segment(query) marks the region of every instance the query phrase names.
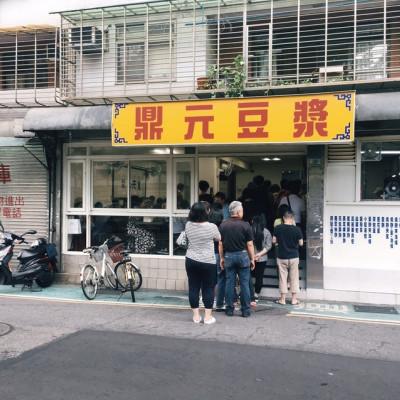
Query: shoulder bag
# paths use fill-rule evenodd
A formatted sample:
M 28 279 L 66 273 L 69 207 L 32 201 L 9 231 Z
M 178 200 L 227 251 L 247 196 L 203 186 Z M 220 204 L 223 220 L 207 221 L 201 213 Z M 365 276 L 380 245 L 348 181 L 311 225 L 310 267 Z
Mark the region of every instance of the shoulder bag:
M 176 244 L 180 247 L 186 249 L 188 248 L 188 239 L 185 230 L 183 230 L 180 234 L 178 238 L 176 240 Z

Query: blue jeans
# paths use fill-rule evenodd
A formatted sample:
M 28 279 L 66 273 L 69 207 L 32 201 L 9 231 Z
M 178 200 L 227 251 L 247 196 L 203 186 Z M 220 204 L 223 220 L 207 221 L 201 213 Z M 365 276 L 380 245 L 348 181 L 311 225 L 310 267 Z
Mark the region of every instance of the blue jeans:
M 225 270 L 222 270 L 220 266 L 220 259 L 219 254 L 216 254 L 217 264 L 217 290 L 216 307 L 218 308 L 222 308 L 224 304 L 225 297 L 226 275 Z
M 225 292 L 226 306 L 227 311 L 234 311 L 233 301 L 234 303 L 236 274 L 239 276 L 241 292 L 240 293 L 241 309 L 242 313 L 246 313 L 250 312 L 250 291 L 249 287 L 250 271 L 250 259 L 247 252 L 237 251 L 239 252 L 225 252 L 225 262 L 224 266 L 226 273 L 226 288 Z

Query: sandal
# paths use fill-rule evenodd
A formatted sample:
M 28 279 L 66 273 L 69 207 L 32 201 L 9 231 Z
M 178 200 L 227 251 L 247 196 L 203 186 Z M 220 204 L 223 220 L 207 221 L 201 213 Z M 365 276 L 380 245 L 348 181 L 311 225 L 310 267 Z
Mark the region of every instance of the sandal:
M 196 318 L 193 316 L 193 322 L 197 324 L 199 324 L 202 320 L 201 316 L 200 315 L 200 319 L 196 320 L 198 319 L 194 319 Z
M 286 305 L 286 302 L 282 303 L 280 300 L 276 300 L 275 303 L 281 305 Z
M 292 306 L 300 305 L 301 302 L 298 300 L 294 303 L 291 303 Z

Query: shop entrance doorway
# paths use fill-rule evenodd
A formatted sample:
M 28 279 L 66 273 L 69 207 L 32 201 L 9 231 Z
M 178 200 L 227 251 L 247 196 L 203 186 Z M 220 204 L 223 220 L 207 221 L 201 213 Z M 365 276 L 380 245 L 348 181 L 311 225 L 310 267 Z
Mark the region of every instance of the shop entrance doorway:
M 199 180 L 208 180 L 213 193 L 222 192 L 227 196 L 228 201 L 237 200 L 246 201 L 242 197 L 248 192 L 247 188 L 252 187 L 254 178 L 262 176 L 274 200 L 274 207 L 272 216 L 267 221 L 267 227 L 273 235 L 273 223 L 277 215 L 280 197 L 287 187 L 287 182 L 300 181 L 303 188 L 299 194 L 306 203 L 307 199 L 307 163 L 306 146 L 300 146 L 290 150 L 282 146 L 274 151 L 269 150 L 262 153 L 253 154 L 249 153 L 239 155 L 237 152 L 225 152 L 221 154 L 199 156 Z M 268 289 L 272 288 L 276 289 L 279 285 L 275 251 L 273 247 L 269 253 L 269 257 L 264 274 L 263 287 L 263 295 L 268 295 Z M 300 251 L 300 289 L 306 289 L 306 243 Z M 302 226 L 304 236 L 306 231 L 306 217 Z

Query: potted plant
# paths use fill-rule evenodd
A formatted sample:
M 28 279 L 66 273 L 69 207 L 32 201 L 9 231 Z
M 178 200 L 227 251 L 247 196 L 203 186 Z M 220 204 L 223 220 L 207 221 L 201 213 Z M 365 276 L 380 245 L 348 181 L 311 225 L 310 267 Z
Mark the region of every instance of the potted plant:
M 246 77 L 245 70 L 245 65 L 243 55 L 239 53 L 235 58 L 233 62 L 233 66 L 221 67 L 220 71 L 220 75 L 224 78 L 227 86 L 227 90 L 225 93 L 225 97 L 243 97 L 244 82 Z
M 219 72 L 216 64 L 213 64 L 208 67 L 207 72 L 205 77 L 201 77 L 197 79 L 197 82 L 198 90 L 203 90 L 216 89 L 224 82 L 219 79 Z

